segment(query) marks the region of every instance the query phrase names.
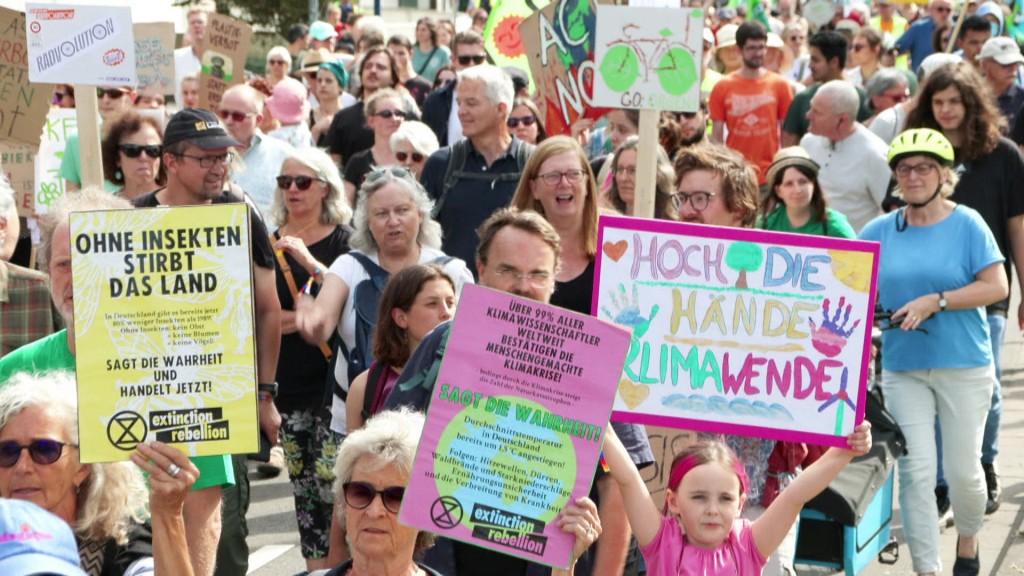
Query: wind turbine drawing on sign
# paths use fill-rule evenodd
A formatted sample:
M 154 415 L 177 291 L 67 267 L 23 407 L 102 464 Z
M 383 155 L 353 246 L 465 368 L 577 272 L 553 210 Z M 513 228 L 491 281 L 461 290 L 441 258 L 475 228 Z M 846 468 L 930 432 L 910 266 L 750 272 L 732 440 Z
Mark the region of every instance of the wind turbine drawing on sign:
M 839 391 L 831 395 L 818 409 L 819 414 L 834 403 L 839 402 L 836 415 L 835 435 L 841 435 L 844 417 L 845 407 L 848 404 L 851 410 L 856 411 L 855 405 L 851 400 L 847 391 L 849 369 L 844 367 L 842 372 Z

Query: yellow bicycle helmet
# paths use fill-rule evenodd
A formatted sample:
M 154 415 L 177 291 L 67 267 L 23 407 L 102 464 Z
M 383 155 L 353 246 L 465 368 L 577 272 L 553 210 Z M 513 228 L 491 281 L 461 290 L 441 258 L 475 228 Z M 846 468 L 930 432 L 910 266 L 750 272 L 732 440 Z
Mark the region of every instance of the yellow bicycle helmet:
M 906 156 L 922 154 L 931 156 L 944 165 L 952 165 L 954 161 L 954 150 L 947 138 L 941 133 L 935 130 L 927 128 L 907 129 L 897 136 L 890 146 L 888 154 L 888 161 L 890 168 L 894 169 L 899 160 Z

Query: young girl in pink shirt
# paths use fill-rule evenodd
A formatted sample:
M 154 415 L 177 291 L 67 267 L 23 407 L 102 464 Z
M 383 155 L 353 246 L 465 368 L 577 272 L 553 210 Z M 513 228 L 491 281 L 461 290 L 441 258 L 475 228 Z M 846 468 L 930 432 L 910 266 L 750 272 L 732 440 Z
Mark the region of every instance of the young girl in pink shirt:
M 611 473 L 622 493 L 628 518 L 645 558 L 649 576 L 747 576 L 761 574 L 766 560 L 781 543 L 806 502 L 821 492 L 854 457 L 869 452 L 871 445 L 870 424 L 864 421 L 848 437 L 849 449 L 831 448 L 816 462 L 805 470 L 780 494 L 763 515 L 753 522 L 739 517 L 747 495 L 748 481 L 742 464 L 726 444 L 720 441 L 702 441 L 674 457 L 666 493 L 664 514 L 658 511 L 639 472 L 609 425 L 604 450 Z

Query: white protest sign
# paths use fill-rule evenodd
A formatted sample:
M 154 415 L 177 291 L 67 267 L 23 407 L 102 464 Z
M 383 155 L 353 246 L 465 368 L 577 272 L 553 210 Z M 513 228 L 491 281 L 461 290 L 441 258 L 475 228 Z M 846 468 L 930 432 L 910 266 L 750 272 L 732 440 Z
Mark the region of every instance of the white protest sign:
M 51 108 L 46 118 L 38 152 L 35 157 L 35 214 L 44 214 L 48 212 L 51 205 L 65 193 L 65 181 L 59 174 L 60 168 L 69 136 L 76 133 L 78 127 L 75 109 Z
M 26 3 L 26 23 L 29 58 L 29 77 L 32 82 L 40 82 L 122 86 L 137 84 L 135 50 L 130 7 L 90 6 Z
M 704 11 L 699 9 L 660 8 L 597 5 L 595 59 L 597 74 L 593 89 L 593 100 L 595 105 L 621 108 L 684 111 L 696 111 L 699 105 L 701 56 L 703 45 Z

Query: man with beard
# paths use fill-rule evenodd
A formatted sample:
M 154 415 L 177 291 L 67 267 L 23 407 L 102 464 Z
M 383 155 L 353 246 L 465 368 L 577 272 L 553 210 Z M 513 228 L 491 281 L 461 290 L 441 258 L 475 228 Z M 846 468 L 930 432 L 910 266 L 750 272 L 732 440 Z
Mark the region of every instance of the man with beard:
M 742 57 L 742 66 L 738 71 L 723 78 L 712 90 L 709 102 L 710 114 L 713 121 L 712 142 L 719 144 L 725 142 L 729 147 L 742 153 L 747 160 L 758 167 L 759 183 L 764 184 L 766 171 L 779 147 L 779 129 L 781 120 L 785 117 L 793 97 L 787 81 L 779 75 L 769 71 L 763 66 L 767 50 L 767 33 L 759 22 L 746 22 L 739 27 L 736 33 L 736 41 Z M 729 132 L 727 142 L 725 136 L 726 126 Z

